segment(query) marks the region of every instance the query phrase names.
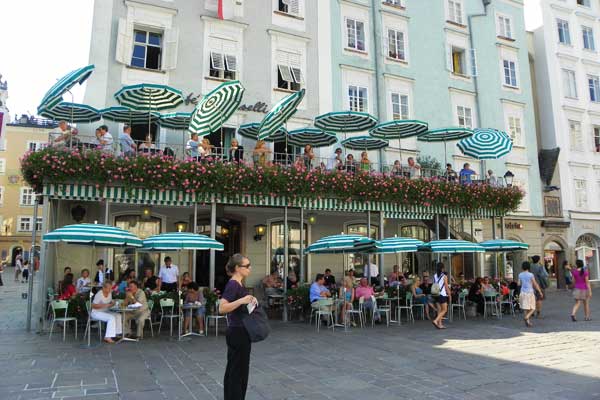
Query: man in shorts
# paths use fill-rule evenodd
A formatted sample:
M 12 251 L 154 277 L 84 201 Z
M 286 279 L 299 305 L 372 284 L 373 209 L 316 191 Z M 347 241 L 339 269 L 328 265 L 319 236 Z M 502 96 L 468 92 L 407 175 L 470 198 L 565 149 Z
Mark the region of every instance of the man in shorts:
M 542 292 L 535 292 L 536 300 L 536 318 L 541 318 L 542 304 L 545 297 L 545 289 L 549 286 L 548 273 L 544 267 L 544 266 L 539 263 L 541 257 L 535 254 L 532 258 L 531 272 L 534 276 Z

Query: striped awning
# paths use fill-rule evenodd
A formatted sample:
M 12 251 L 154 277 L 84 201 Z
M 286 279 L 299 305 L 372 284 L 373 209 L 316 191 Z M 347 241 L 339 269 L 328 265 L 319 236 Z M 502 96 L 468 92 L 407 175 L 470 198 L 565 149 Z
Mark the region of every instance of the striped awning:
M 428 125 L 426 122 L 415 120 L 395 120 L 382 123 L 379 124 L 369 131 L 370 135 L 376 138 L 389 140 L 394 139 L 402 139 L 420 135 L 428 131 Z
M 419 141 L 432 142 L 443 142 L 454 141 L 462 139 L 470 136 L 473 134 L 473 130 L 466 128 L 455 127 L 457 128 L 444 128 L 440 129 L 430 130 L 423 134 L 417 137 Z
M 260 123 L 249 123 L 243 124 L 238 128 L 238 134 L 243 137 L 254 140 L 258 140 L 258 132 L 260 127 Z M 276 133 L 265 139 L 264 140 L 268 142 L 284 141 L 288 133 L 285 128 L 281 126 Z
M 150 112 L 152 113 L 138 111 L 122 106 L 113 106 L 100 110 L 100 113 L 104 119 L 115 122 L 134 124 L 143 124 L 154 123 L 159 122 L 160 114 L 155 112 Z
M 427 251 L 435 253 L 475 253 L 485 252 L 485 249 L 480 245 L 476 243 L 462 240 L 446 239 L 442 240 L 437 240 L 429 242 L 423 245 L 418 248 L 419 251 Z
M 172 113 L 161 114 L 160 117 L 159 124 L 163 127 L 178 130 L 183 130 L 187 129 L 191 120 L 191 113 L 183 112 L 174 112 Z
M 77 84 L 81 84 L 86 80 L 87 80 L 92 73 L 95 67 L 94 65 L 89 65 L 70 72 L 64 76 L 53 85 L 43 97 L 37 109 L 38 114 L 44 109 L 51 109 L 62 101 L 62 96 L 70 90 Z
M 114 98 L 122 105 L 140 111 L 160 111 L 174 108 L 183 103 L 183 95 L 179 90 L 166 85 L 143 83 L 145 84 L 138 84 L 125 86 L 115 93 Z
M 424 242 L 417 239 L 401 237 L 391 237 L 376 241 L 373 249 L 371 252 L 375 253 L 386 254 L 391 253 L 414 252 L 418 251 L 418 247 L 424 245 Z
M 101 119 L 100 111 L 95 108 L 84 104 L 65 102 L 63 101 L 52 108 L 42 108 L 38 115 L 58 121 L 61 120 L 69 121 L 73 123 L 94 122 Z
M 307 247 L 304 252 L 314 254 L 332 254 L 360 252 L 365 252 L 371 249 L 374 245 L 375 241 L 364 236 L 356 235 L 341 234 L 339 235 L 328 236 L 318 240 Z
M 258 139 L 264 140 L 277 133 L 280 127 L 284 125 L 296 112 L 299 105 L 303 99 L 305 94 L 305 89 L 300 90 L 287 96 L 280 100 L 263 119 L 259 128 Z
M 365 151 L 382 149 L 389 146 L 389 142 L 388 141 L 367 136 L 359 136 L 344 140 L 340 143 L 345 147 L 349 149 L 356 150 L 361 150 Z
M 501 239 L 494 240 L 490 240 L 479 243 L 486 251 L 493 252 L 515 251 L 522 250 L 527 250 L 529 247 L 529 245 L 518 241 Z
M 61 242 L 84 245 L 110 247 L 142 247 L 142 240 L 130 232 L 116 227 L 100 224 L 76 224 L 62 227 L 43 235 L 43 241 L 48 242 Z
M 203 97 L 194 109 L 188 129 L 191 133 L 196 133 L 201 137 L 208 135 L 222 127 L 238 108 L 244 95 L 245 89 L 239 81 L 229 81 L 221 84 Z
M 482 160 L 485 159 L 498 159 L 508 154 L 512 151 L 513 145 L 512 141 L 508 134 L 505 132 L 493 129 L 475 129 L 474 134 L 467 138 L 460 140 L 457 145 L 464 154 L 471 157 Z
M 327 131 L 343 133 L 365 131 L 374 127 L 377 123 L 377 118 L 365 112 L 347 111 L 342 111 L 338 112 L 331 112 L 315 117 L 314 126 L 323 130 Z
M 170 250 L 209 250 L 224 251 L 224 245 L 216 240 L 205 235 L 182 232 L 174 232 L 172 233 L 165 233 L 151 236 L 144 240 L 142 250 L 169 251 Z
M 301 146 L 310 145 L 315 148 L 331 146 L 337 142 L 336 134 L 327 132 L 317 128 L 305 127 L 306 128 L 297 129 L 289 132 L 289 138 L 288 140 L 289 144 L 296 146 Z

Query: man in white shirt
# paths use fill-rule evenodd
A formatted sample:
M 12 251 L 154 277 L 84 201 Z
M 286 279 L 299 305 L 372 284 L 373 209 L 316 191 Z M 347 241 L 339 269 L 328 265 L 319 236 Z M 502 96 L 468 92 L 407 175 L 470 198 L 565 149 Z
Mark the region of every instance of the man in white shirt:
M 378 284 L 378 280 L 377 277 L 379 276 L 379 272 L 378 267 L 376 264 L 372 263 L 368 260 L 364 267 L 364 277 L 367 278 L 369 283 L 372 284 Z
M 421 176 L 421 168 L 420 164 L 416 163 L 413 157 L 409 157 L 408 160 L 408 164 L 410 177 L 411 179 L 416 178 L 420 178 Z
M 112 150 L 113 140 L 112 135 L 108 131 L 108 127 L 105 125 L 101 125 L 96 131 L 96 144 L 98 149 L 104 151 L 109 152 Z
M 161 283 L 161 290 L 166 291 L 176 291 L 178 287 L 178 282 L 179 274 L 178 267 L 172 263 L 172 258 L 168 256 L 164 258 L 164 265 L 160 267 L 159 276 Z
M 333 156 L 328 162 L 328 164 L 327 169 L 332 171 L 341 169 L 343 167 L 344 161 L 342 155 L 342 149 L 337 147 Z
M 54 128 L 49 134 L 49 145 L 53 147 L 64 147 L 69 144 L 70 139 L 72 134 L 71 130 L 65 120 L 61 120 L 58 124 L 58 127 Z
M 123 132 L 119 135 L 119 139 L 121 151 L 125 157 L 131 157 L 135 155 L 136 145 L 134 141 L 131 137 L 131 127 L 128 125 L 124 125 Z

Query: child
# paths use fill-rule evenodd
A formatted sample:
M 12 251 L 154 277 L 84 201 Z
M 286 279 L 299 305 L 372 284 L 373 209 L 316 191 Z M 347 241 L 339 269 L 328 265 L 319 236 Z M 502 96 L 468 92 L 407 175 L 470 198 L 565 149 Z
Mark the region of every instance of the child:
M 30 261 L 26 260 L 23 262 L 22 273 L 22 278 L 23 278 L 22 282 L 28 282 L 29 272 L 29 262 Z
M 188 329 L 190 325 L 190 320 L 192 312 L 193 312 L 200 331 L 199 333 L 202 335 L 204 334 L 204 324 L 205 306 L 204 308 L 205 300 L 202 293 L 199 290 L 199 286 L 196 282 L 192 282 L 187 285 L 187 293 L 185 299 L 185 304 L 199 304 L 202 306 L 197 309 L 191 310 L 185 310 L 184 327 L 185 333 L 188 333 Z

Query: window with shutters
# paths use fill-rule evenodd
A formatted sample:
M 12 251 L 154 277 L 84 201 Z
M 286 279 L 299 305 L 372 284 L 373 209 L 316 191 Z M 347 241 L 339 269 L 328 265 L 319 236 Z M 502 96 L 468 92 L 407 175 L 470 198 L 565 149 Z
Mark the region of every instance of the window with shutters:
M 569 25 L 568 21 L 563 20 L 561 19 L 557 19 L 557 26 L 559 42 L 562 44 L 570 45 L 571 43 Z
M 514 116 L 508 116 L 508 128 L 509 134 L 515 146 L 522 146 L 522 123 L 521 118 Z
M 517 69 L 516 62 L 511 60 L 503 60 L 504 81 L 504 85 L 514 88 L 518 88 L 517 73 Z
M 457 116 L 459 128 L 460 127 L 472 129 L 473 128 L 472 109 L 468 107 L 462 106 L 457 106 Z
M 131 66 L 154 70 L 161 70 L 162 38 L 162 32 L 157 32 L 135 29 L 133 35 L 133 51 L 131 59 Z
M 594 150 L 595 152 L 600 153 L 600 126 L 594 126 L 592 130 L 593 136 L 594 146 Z
M 347 39 L 346 48 L 361 51 L 366 51 L 365 38 L 365 31 L 364 22 L 353 19 L 347 18 L 346 21 L 346 27 Z
M 588 75 L 588 82 L 590 98 L 590 101 L 595 102 L 600 102 L 600 79 L 598 76 L 592 75 Z
M 209 56 L 209 76 L 214 78 L 228 80 L 233 80 L 237 79 L 238 73 L 237 46 L 237 42 L 220 38 L 210 37 L 209 40 L 209 47 L 210 51 Z
M 37 217 L 36 224 L 36 230 L 38 233 L 42 231 L 42 225 L 43 217 Z
M 17 231 L 20 232 L 31 232 L 32 230 L 32 222 L 33 218 L 30 216 L 18 216 L 17 221 Z
M 583 26 L 582 27 L 583 45 L 584 49 L 595 51 L 595 45 L 593 29 L 589 27 Z
M 405 120 L 409 119 L 409 100 L 408 95 L 397 93 L 391 93 L 392 115 L 393 120 Z
M 583 141 L 581 129 L 581 123 L 577 121 L 569 120 L 569 134 L 570 144 L 571 150 L 578 151 L 583 151 Z
M 296 91 L 301 89 L 303 82 L 303 76 L 301 60 L 302 59 L 301 54 L 293 52 L 281 50 L 278 50 L 277 55 L 277 73 L 278 77 L 277 88 L 282 89 Z
M 32 188 L 26 187 L 21 187 L 20 190 L 20 205 L 23 206 L 30 206 L 34 204 L 34 192 Z
M 392 29 L 388 29 L 388 57 L 393 59 L 402 61 L 406 61 L 405 42 L 405 37 L 404 32 L 398 30 Z
M 565 97 L 575 99 L 578 97 L 577 90 L 576 74 L 575 71 L 567 69 L 562 69 L 563 84 L 563 88 L 565 95 Z
M 295 16 L 300 16 L 301 8 L 301 1 L 299 0 L 278 0 L 278 11 L 283 13 L 288 14 Z
M 349 85 L 348 90 L 349 110 L 359 112 L 368 112 L 368 92 L 367 88 L 354 85 Z
M 506 15 L 498 15 L 497 20 L 497 35 L 502 38 L 509 39 L 513 39 L 512 28 L 512 22 L 510 17 Z
M 581 208 L 587 208 L 587 192 L 586 181 L 583 179 L 574 179 L 575 189 L 575 193 L 576 207 Z
M 462 0 L 447 0 L 448 21 L 461 25 L 465 24 L 464 23 L 463 12 L 463 4 Z
M 451 71 L 455 74 L 465 76 L 467 75 L 466 52 L 464 48 L 457 47 L 455 46 L 451 46 Z

